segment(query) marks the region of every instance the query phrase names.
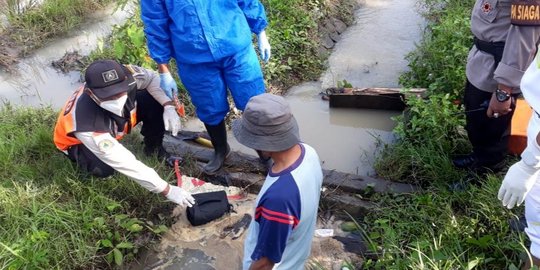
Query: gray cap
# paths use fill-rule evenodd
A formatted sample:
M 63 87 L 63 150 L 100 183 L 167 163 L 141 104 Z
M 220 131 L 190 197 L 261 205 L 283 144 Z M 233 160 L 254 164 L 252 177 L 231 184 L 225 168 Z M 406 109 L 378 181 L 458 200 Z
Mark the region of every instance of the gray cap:
M 273 152 L 277 152 L 287 150 L 300 142 L 299 130 L 296 120 L 292 114 L 290 107 L 283 97 L 267 93 L 251 97 L 248 102 L 241 118 L 233 121 L 232 128 L 234 135 L 239 142 L 246 146 L 257 150 Z

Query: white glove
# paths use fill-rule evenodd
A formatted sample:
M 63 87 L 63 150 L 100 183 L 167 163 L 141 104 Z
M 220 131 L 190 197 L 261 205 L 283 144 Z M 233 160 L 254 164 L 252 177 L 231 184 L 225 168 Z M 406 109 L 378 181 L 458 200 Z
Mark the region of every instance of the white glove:
M 176 107 L 171 105 L 167 105 L 164 107 L 163 118 L 165 129 L 165 130 L 170 131 L 173 136 L 176 136 L 181 128 L 181 123 L 180 118 L 175 108 Z
M 540 172 L 538 165 L 538 159 L 540 156 L 540 152 L 535 145 L 529 145 L 522 154 L 522 160 L 516 163 L 510 167 L 502 183 L 498 193 L 498 199 L 501 200 L 503 205 L 510 209 L 517 205 L 518 206 L 522 204 L 526 196 L 535 184 Z
M 195 200 L 190 193 L 179 187 L 170 185 L 170 189 L 166 197 L 169 200 L 180 205 L 180 206 L 184 206 L 191 207 L 195 202 Z
M 261 58 L 264 62 L 268 62 L 269 58 L 270 60 L 271 52 L 271 47 L 269 43 L 268 39 L 264 30 L 258 34 L 258 44 L 261 56 Z

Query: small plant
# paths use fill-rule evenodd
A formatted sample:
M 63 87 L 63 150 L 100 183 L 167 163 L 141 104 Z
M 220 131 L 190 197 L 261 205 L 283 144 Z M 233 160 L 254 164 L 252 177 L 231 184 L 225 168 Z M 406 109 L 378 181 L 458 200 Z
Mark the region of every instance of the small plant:
M 450 160 L 452 153 L 461 152 L 469 146 L 465 136 L 459 131 L 464 122 L 463 116 L 460 112 L 460 107 L 452 102 L 448 94 L 445 95 L 431 95 L 428 99 L 412 98 L 407 100 L 408 109 L 402 115 L 395 118 L 397 125 L 393 132 L 399 137 L 395 144 L 385 146 L 376 160 L 375 168 L 379 176 L 396 181 L 418 184 L 423 186 L 432 184 L 435 180 L 450 183 L 462 178 L 464 173 L 455 169 Z
M 418 98 L 410 98 L 406 100 L 407 108 L 403 115 L 395 118 L 398 123 L 394 131 L 401 140 L 420 145 L 425 143 L 426 140 L 433 140 L 439 143 L 444 151 L 451 152 L 459 143 L 464 138 L 459 132 L 459 127 L 464 125 L 464 118 L 461 112 L 461 107 L 455 104 L 448 94 L 433 94 L 426 99 Z
M 338 81 L 337 84 L 337 88 L 353 88 L 352 84 L 347 81 L 348 80 L 343 79 L 342 81 Z
M 470 30 L 470 14 L 474 1 L 454 0 L 447 1 L 437 0 L 424 0 L 423 2 L 427 9 L 426 14 L 428 21 L 428 26 L 423 38 L 422 42 L 415 51 L 411 52 L 406 58 L 409 63 L 410 71 L 403 73 L 400 77 L 400 82 L 403 86 L 412 88 L 417 87 L 427 88 L 431 93 L 442 94 L 449 94 L 452 100 L 457 99 L 462 97 L 466 78 L 465 73 L 466 62 L 469 49 L 472 45 L 472 36 Z

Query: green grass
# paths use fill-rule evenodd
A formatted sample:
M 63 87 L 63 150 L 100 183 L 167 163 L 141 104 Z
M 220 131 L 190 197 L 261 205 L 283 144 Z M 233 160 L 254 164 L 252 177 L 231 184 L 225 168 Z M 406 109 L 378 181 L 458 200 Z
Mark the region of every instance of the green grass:
M 470 146 L 463 128 L 465 121 L 462 107 L 455 103 L 463 95 L 467 54 L 472 42 L 469 26 L 470 11 L 474 1 L 454 0 L 423 0 L 429 25 L 423 40 L 408 56 L 410 70 L 401 76 L 400 82 L 407 87 L 428 87 L 429 98 L 422 100 L 408 100 L 408 109 L 402 116 L 394 118 L 398 124 L 394 131 L 398 138 L 396 144 L 385 146 L 374 167 L 380 177 L 423 186 L 425 191 L 415 194 L 394 196 L 390 195 L 375 195 L 370 199 L 380 205 L 379 210 L 356 220 L 370 247 L 370 253 L 366 257 L 364 269 L 517 269 L 523 259 L 521 255 L 527 253 L 528 241 L 525 234 L 509 231 L 508 219 L 523 214 L 523 208 L 506 210 L 496 196 L 504 175 L 474 176 L 453 167 L 451 161 L 452 155 L 470 152 Z M 449 187 L 452 183 L 462 182 L 471 177 L 476 181 L 480 181 L 480 185 L 468 185 L 464 191 L 452 191 Z
M 27 5 L 29 7 L 21 11 L 20 6 L 23 1 L 17 0 L 8 0 L 2 12 L 6 15 L 10 25 L 0 33 L 4 39 L 8 39 L 15 43 L 13 47 L 20 51 L 19 55 L 24 56 L 53 38 L 62 35 L 75 28 L 81 25 L 84 20 L 95 11 L 101 9 L 106 5 L 113 2 L 115 0 L 44 0 L 42 4 L 35 4 L 35 1 L 29 1 L 34 4 Z
M 407 100 L 408 109 L 400 116 L 394 118 L 397 124 L 393 132 L 398 138 L 397 143 L 385 146 L 378 157 L 374 166 L 379 176 L 388 179 L 425 186 L 429 186 L 434 182 L 440 182 L 447 183 L 463 177 L 464 172 L 455 170 L 450 159 L 452 153 L 464 153 L 471 149 L 461 127 L 465 124 L 460 108 L 451 101 L 449 95 L 433 94 L 426 99 L 415 98 Z
M 451 99 L 461 99 L 465 82 L 465 69 L 468 52 L 472 44 L 472 35 L 470 31 L 470 12 L 474 2 L 470 0 L 451 0 L 447 1 L 437 0 L 421 0 L 425 7 L 426 17 L 428 20 L 428 26 L 423 38 L 422 42 L 415 51 L 411 52 L 406 58 L 409 63 L 410 70 L 401 75 L 400 79 L 400 83 L 406 87 L 427 87 L 430 93 L 446 94 L 450 94 Z M 442 6 L 446 7 L 441 9 Z
M 366 269 L 511 269 L 520 263 L 520 253 L 525 253 L 526 236 L 509 230 L 508 220 L 522 209 L 512 212 L 502 207 L 496 196 L 501 181 L 499 177 L 489 176 L 482 186 L 471 186 L 468 190 L 460 192 L 449 191 L 445 185 L 438 183 L 420 194 L 392 196 L 376 196 L 371 199 L 378 202 L 382 205 L 377 211 L 368 215 L 362 222 L 372 259 L 366 261 Z
M 7 104 L 0 112 L 0 204 L 0 269 L 63 269 L 86 268 L 92 265 L 99 268 L 112 266 L 133 258 L 140 248 L 166 229 L 165 225 L 170 225 L 171 219 L 165 216 L 171 212 L 173 205 L 163 200 L 159 195 L 151 194 L 124 176 L 117 174 L 106 180 L 86 176 L 77 170 L 74 165 L 55 148 L 52 142 L 52 132 L 57 113 L 49 108 L 37 109 L 13 108 Z M 153 166 L 165 177 L 172 177 L 171 171 L 155 159 L 145 159 L 145 163 Z M 134 135 L 126 139 L 137 155 L 141 156 L 140 139 Z

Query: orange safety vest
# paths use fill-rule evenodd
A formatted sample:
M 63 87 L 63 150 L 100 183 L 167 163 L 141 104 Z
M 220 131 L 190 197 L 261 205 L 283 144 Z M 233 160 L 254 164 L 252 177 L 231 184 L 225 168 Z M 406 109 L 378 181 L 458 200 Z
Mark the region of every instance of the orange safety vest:
M 86 132 L 109 133 L 118 140 L 126 134 L 137 124 L 136 105 L 130 112 L 130 119 L 126 119 L 118 117 L 111 117 L 112 114 L 97 105 L 88 95 L 84 94 L 84 85 L 75 91 L 65 104 L 58 116 L 57 122 L 54 131 L 54 142 L 57 148 L 65 153 L 69 147 L 82 143 L 74 135 L 75 132 Z M 122 129 L 118 129 L 118 119 L 126 121 Z M 131 122 L 131 127 L 128 126 Z

